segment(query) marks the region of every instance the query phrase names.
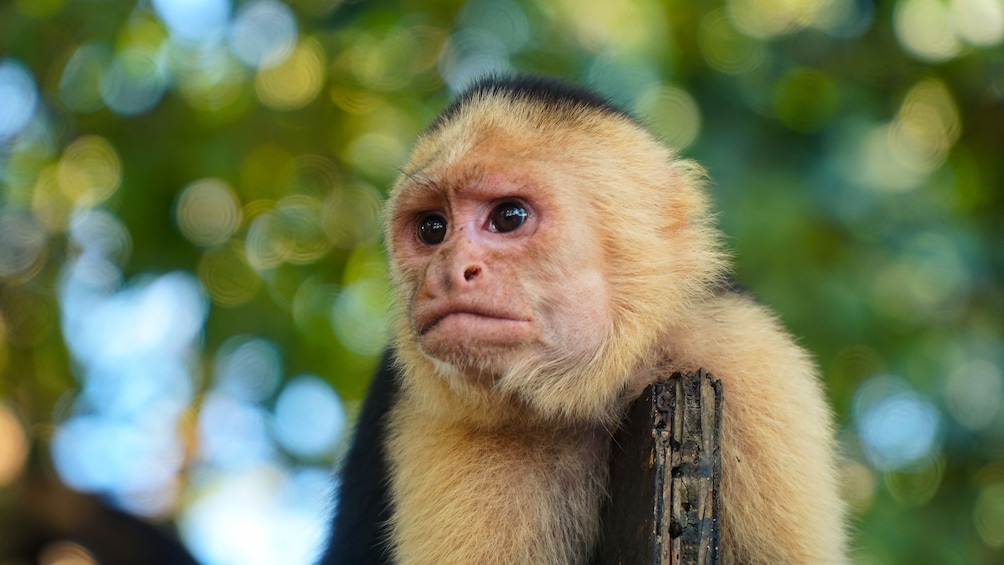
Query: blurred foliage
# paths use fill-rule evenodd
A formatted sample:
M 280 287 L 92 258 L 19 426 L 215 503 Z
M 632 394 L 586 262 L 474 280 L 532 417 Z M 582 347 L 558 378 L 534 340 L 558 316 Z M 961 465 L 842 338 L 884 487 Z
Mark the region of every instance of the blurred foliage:
M 239 1 L 15 0 L 0 5 L 0 489 L 0 515 L 26 502 L 13 493 L 31 476 L 56 477 L 51 445 L 72 418 L 105 409 L 82 398 L 99 363 L 93 344 L 141 347 L 121 336 L 99 343 L 96 304 L 80 296 L 139 296 L 154 288 L 192 289 L 193 333 L 177 345 L 187 391 L 171 422 L 180 448 L 168 488 L 139 503 L 118 492 L 115 502 L 162 521 L 181 515 L 199 499 L 207 411 L 235 337 L 278 351 L 277 380 L 245 403 L 270 419 L 281 413 L 280 393 L 299 375 L 317 375 L 336 389 L 351 414 L 362 397 L 385 338 L 386 294 L 378 208 L 413 140 L 458 89 L 479 73 L 498 69 L 550 73 L 590 84 L 647 121 L 660 136 L 708 168 L 723 229 L 736 253 L 736 277 L 775 309 L 819 360 L 842 431 L 848 496 L 854 506 L 858 564 L 987 564 L 1004 562 L 1004 172 L 1004 4 L 999 0 L 658 1 L 524 0 Z M 297 448 L 275 434 L 272 463 L 290 469 L 335 462 L 341 447 Z M 105 321 L 139 335 L 172 309 L 143 310 Z M 143 381 L 142 366 L 124 377 Z

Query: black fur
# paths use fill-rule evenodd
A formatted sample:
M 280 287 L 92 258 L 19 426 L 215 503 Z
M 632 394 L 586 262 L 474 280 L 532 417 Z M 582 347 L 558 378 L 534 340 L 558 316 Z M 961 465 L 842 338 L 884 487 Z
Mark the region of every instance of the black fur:
M 389 475 L 384 446 L 386 419 L 399 395 L 398 375 L 393 365 L 393 353 L 388 350 L 372 383 L 357 424 L 357 431 L 343 466 L 338 489 L 336 507 L 329 544 L 318 565 L 387 565 L 391 563 L 387 545 L 386 523 L 390 516 L 390 502 L 388 490 Z
M 499 96 L 515 100 L 525 100 L 541 103 L 555 114 L 563 112 L 579 113 L 583 109 L 599 111 L 605 114 L 619 116 L 636 122 L 634 117 L 608 100 L 593 91 L 578 85 L 547 76 L 527 74 L 514 76 L 492 75 L 481 77 L 460 93 L 456 99 L 443 111 L 427 131 L 431 132 L 449 122 L 470 103 L 476 102 L 486 95 Z

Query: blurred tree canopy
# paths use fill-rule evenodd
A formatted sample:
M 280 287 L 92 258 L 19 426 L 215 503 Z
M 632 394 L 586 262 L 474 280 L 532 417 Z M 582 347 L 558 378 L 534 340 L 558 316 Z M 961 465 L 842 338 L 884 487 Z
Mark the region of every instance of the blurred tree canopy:
M 460 87 L 486 71 L 527 71 L 554 74 L 591 85 L 650 124 L 667 142 L 708 167 L 722 227 L 736 253 L 736 277 L 775 309 L 818 359 L 841 427 L 847 496 L 854 508 L 858 564 L 987 564 L 1004 562 L 1004 104 L 1004 3 L 1000 0 L 760 0 L 682 1 L 372 0 L 14 0 L 0 4 L 0 522 L 44 502 L 26 485 L 56 480 L 155 522 L 175 524 L 183 541 L 203 563 L 309 563 L 323 535 L 330 475 L 386 338 L 387 289 L 378 210 L 413 140 Z M 0 553 L 19 544 L 30 531 L 0 530 Z M 82 549 L 48 548 L 56 556 Z

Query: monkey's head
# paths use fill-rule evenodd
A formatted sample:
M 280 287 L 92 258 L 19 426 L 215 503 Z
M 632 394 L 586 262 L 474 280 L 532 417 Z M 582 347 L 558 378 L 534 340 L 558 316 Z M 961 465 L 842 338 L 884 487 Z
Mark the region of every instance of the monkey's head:
M 709 217 L 699 171 L 691 162 L 680 160 L 634 119 L 588 91 L 539 78 L 487 79 L 466 90 L 420 138 L 387 203 L 386 235 L 397 298 L 394 344 L 412 382 L 404 382 L 434 403 L 437 399 L 470 407 L 473 414 L 507 402 L 525 407 L 527 414 L 578 421 L 612 421 L 651 364 L 659 361 L 661 339 L 692 303 L 704 299 L 725 265 Z

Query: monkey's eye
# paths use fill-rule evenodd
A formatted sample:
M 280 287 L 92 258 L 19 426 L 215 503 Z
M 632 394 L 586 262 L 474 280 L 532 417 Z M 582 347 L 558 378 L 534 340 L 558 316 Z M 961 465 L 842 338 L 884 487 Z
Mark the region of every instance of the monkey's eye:
M 436 245 L 444 241 L 447 227 L 447 220 L 442 216 L 438 214 L 430 214 L 422 218 L 418 226 L 418 237 L 424 243 L 430 245 Z
M 528 215 L 526 208 L 521 204 L 517 202 L 505 202 L 495 207 L 491 213 L 489 230 L 496 232 L 503 233 L 514 231 L 519 228 L 525 221 Z

